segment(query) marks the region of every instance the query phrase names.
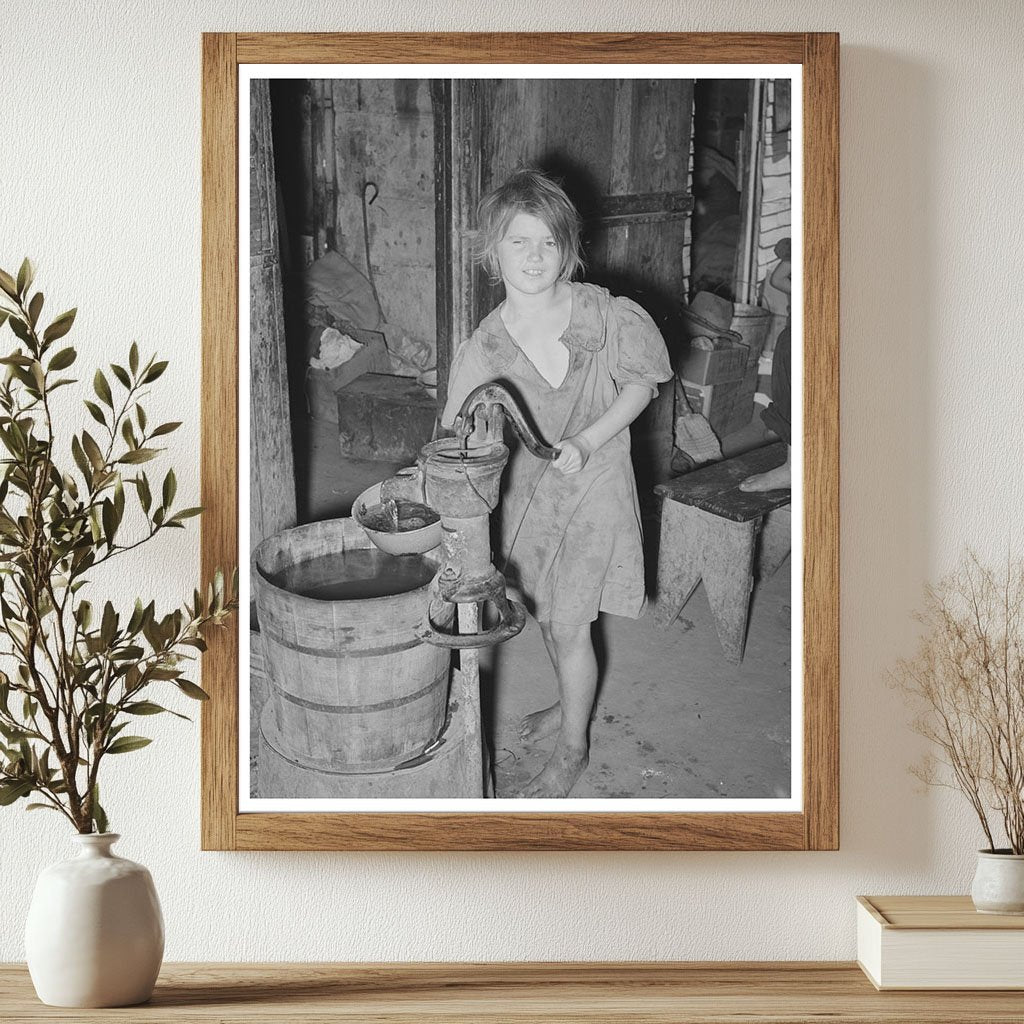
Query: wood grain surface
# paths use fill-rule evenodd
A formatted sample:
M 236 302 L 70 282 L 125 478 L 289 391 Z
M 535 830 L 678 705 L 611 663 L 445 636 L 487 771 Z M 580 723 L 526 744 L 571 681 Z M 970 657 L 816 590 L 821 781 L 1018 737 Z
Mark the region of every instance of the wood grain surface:
M 804 530 L 804 790 L 807 849 L 826 850 L 839 848 L 839 252 L 839 37 L 835 34 L 809 34 L 805 37 L 804 74 L 804 243 L 803 266 L 804 300 L 804 430 L 803 434 Z
M 1008 1024 L 1024 1017 L 1024 995 L 1010 992 L 877 992 L 854 963 L 691 964 L 679 963 L 495 964 L 324 964 L 165 964 L 150 1004 L 118 1010 L 58 1009 L 38 1003 L 24 965 L 0 965 L 0 1011 L 6 1024 L 51 1021 L 198 1024 L 205 1022 L 273 1022 L 277 1024 L 325 1024 L 329 1022 L 443 1022 L 447 1024 L 579 1024 L 599 1021 L 608 1024 L 812 1024 Z
M 234 35 L 217 34 L 203 36 L 202 157 L 202 309 L 201 502 L 206 512 L 201 518 L 201 573 L 204 581 L 212 579 L 215 568 L 238 565 L 238 316 L 237 73 Z M 233 849 L 238 787 L 238 628 L 213 632 L 202 660 L 202 683 L 211 697 L 201 715 L 202 848 Z
M 237 34 L 238 63 L 545 63 L 799 63 L 804 60 L 807 34 L 797 33 L 442 33 L 306 33 Z
M 237 84 L 239 63 L 606 62 L 628 64 L 688 62 L 802 63 L 804 71 L 805 280 L 804 559 L 805 642 L 803 748 L 804 809 L 801 813 L 585 814 L 239 814 L 238 809 L 238 667 L 236 631 L 216 638 L 203 662 L 203 681 L 214 698 L 202 711 L 202 843 L 204 849 L 293 850 L 628 850 L 836 849 L 839 841 L 838 694 L 838 36 L 832 34 L 539 34 L 204 35 L 203 46 L 203 412 L 202 425 L 203 573 L 237 562 L 237 380 L 238 308 Z
M 790 504 L 789 488 L 760 492 L 739 491 L 739 484 L 751 475 L 784 465 L 787 456 L 785 442 L 778 441 L 717 462 L 713 462 L 655 487 L 655 493 L 666 499 L 697 508 L 729 521 L 740 523 L 761 518 L 773 510 Z
M 861 896 L 856 899 L 883 927 L 897 929 L 1012 931 L 1024 931 L 1024 915 L 980 913 L 975 908 L 971 896 Z
M 249 555 L 262 540 L 297 524 L 297 508 L 289 393 L 288 362 L 279 233 L 277 222 L 277 190 L 275 173 L 269 83 L 266 79 L 252 83 L 250 105 L 250 142 L 251 176 L 248 284 L 250 302 L 248 382 L 250 403 L 249 472 L 248 490 L 251 506 Z

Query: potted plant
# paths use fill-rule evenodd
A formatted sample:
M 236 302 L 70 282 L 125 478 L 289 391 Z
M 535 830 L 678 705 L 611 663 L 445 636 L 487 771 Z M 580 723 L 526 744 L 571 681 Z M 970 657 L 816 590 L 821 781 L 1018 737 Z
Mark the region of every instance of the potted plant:
M 991 570 L 970 553 L 961 566 L 936 585 L 927 587 L 924 610 L 916 617 L 924 628 L 915 657 L 898 663 L 895 681 L 919 709 L 913 728 L 936 744 L 939 756 L 932 754 L 912 770 L 924 783 L 955 787 L 968 799 L 978 818 L 987 843 L 980 853 L 971 896 L 980 912 L 1024 914 L 1024 561 L 1008 559 L 1005 574 Z
M 93 421 L 89 428 L 71 432 L 54 414 L 53 393 L 75 383 L 76 350 L 64 341 L 76 318 L 73 308 L 42 326 L 43 294 L 33 290 L 33 267 L 26 259 L 15 277 L 0 270 L 0 324 L 13 330 L 16 346 L 3 358 L 0 405 L 0 805 L 26 804 L 29 810 L 47 809 L 66 817 L 82 847 L 79 857 L 44 870 L 35 889 L 26 932 L 26 951 L 36 991 L 45 1003 L 74 1006 L 128 1005 L 149 998 L 162 960 L 163 933 L 159 907 L 148 870 L 112 854 L 108 816 L 101 803 L 101 768 L 108 758 L 140 750 L 153 741 L 131 727 L 159 714 L 186 717 L 164 705 L 159 691 L 174 690 L 201 701 L 208 695 L 186 675 L 205 646 L 203 630 L 224 623 L 235 606 L 236 576 L 227 588 L 222 572 L 183 606 L 160 614 L 154 602 L 140 598 L 125 612 L 92 593 L 90 579 L 103 565 L 123 559 L 164 531 L 182 529 L 201 509 L 175 507 L 176 479 L 172 468 L 156 483 L 143 467 L 160 456 L 160 440 L 181 424 L 149 422 L 142 401 L 168 363 L 142 357 L 133 343 L 124 363 L 95 371 L 84 407 Z

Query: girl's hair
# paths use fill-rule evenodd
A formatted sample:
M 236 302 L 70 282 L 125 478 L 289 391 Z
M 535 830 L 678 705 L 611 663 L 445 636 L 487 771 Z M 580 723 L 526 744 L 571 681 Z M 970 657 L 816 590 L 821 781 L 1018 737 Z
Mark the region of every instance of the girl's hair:
M 531 214 L 541 220 L 550 230 L 560 254 L 559 280 L 568 281 L 584 266 L 580 239 L 581 227 L 580 217 L 568 196 L 558 183 L 539 170 L 523 169 L 514 173 L 502 184 L 483 197 L 478 206 L 478 229 L 473 238 L 475 259 L 485 266 L 494 281 L 501 280 L 496 253 L 497 244 L 503 239 L 512 220 L 519 213 Z

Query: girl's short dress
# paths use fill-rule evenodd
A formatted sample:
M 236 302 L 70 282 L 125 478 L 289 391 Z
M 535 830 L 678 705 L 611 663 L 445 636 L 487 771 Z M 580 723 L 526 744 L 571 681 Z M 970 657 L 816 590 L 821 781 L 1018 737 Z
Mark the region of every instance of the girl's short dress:
M 505 434 L 512 451 L 502 484 L 501 501 L 494 515 L 495 539 L 501 553 L 495 564 L 522 590 L 537 620 L 573 624 L 591 623 L 601 611 L 636 618 L 643 612 L 645 600 L 641 523 L 627 429 L 608 441 L 577 474 L 563 475 Z M 570 351 L 567 377 L 555 388 L 543 377 L 506 329 L 498 308 L 492 311 L 458 352 L 452 363 L 442 424 L 450 429 L 466 396 L 481 383 L 498 380 L 519 397 L 527 417 L 549 445 L 583 431 L 607 410 L 625 384 L 640 384 L 656 393 L 658 384 L 671 378 L 672 372 L 663 338 L 649 315 L 635 303 L 594 285 L 573 282 L 570 322 L 559 340 Z

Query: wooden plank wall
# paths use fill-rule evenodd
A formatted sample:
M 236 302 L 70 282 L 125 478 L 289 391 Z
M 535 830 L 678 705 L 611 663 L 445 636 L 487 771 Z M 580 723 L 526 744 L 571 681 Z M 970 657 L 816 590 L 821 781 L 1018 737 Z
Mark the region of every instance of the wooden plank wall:
M 560 177 L 587 223 L 584 234 L 587 263 L 585 279 L 639 302 L 656 319 L 672 351 L 679 335 L 679 309 L 684 300 L 688 269 L 685 265 L 687 217 L 641 223 L 603 224 L 595 218 L 602 199 L 609 196 L 687 191 L 694 83 L 689 80 L 539 80 L 521 79 L 480 83 L 480 194 L 486 192 L 519 166 L 533 165 Z M 670 382 L 633 428 L 634 446 L 641 486 L 668 477 L 672 448 L 673 391 Z M 477 321 L 501 300 L 502 289 L 481 275 L 477 282 Z
M 619 136 L 612 141 L 616 151 L 620 146 L 630 154 L 627 162 L 617 167 L 617 178 L 613 182 L 614 192 L 653 193 L 687 190 L 693 95 L 693 81 L 672 79 L 628 81 L 617 92 Z M 657 222 L 634 224 L 613 229 L 607 272 L 612 290 L 635 299 L 652 315 L 661 328 L 671 354 L 680 341 L 680 307 L 685 300 L 688 269 L 685 265 L 687 217 Z M 659 394 L 633 426 L 633 448 L 640 490 L 671 476 L 674 416 L 674 382 L 662 384 Z
M 776 261 L 775 246 L 781 239 L 792 236 L 792 158 L 790 82 L 782 80 L 770 80 L 768 84 L 768 92 L 762 172 L 762 202 L 759 221 L 758 248 L 758 280 L 762 282 Z
M 251 122 L 250 243 L 250 552 L 264 538 L 296 523 L 295 480 L 290 423 L 288 381 L 276 205 L 276 191 L 271 138 L 270 94 L 267 79 L 252 82 Z
M 435 302 L 434 120 L 428 80 L 398 80 L 341 79 L 328 82 L 332 96 L 337 187 L 336 206 L 336 239 L 338 251 L 365 274 L 366 268 L 363 234 L 363 182 L 373 181 L 380 192 L 368 210 L 372 270 L 386 322 L 433 345 L 436 331 Z

